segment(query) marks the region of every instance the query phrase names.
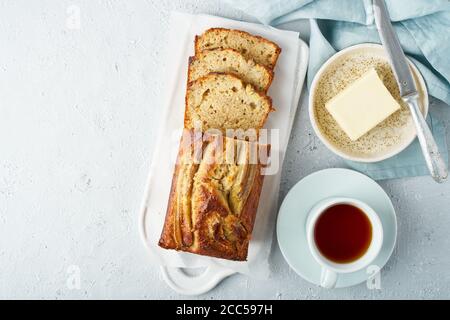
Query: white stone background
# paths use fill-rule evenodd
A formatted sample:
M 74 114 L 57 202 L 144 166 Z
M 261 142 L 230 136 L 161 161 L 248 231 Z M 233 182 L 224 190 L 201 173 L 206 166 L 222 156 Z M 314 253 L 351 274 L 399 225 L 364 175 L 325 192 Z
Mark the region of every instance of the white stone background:
M 138 234 L 138 213 L 162 110 L 160 93 L 164 85 L 160 80 L 165 68 L 165 51 L 169 11 L 174 10 L 195 13 L 209 13 L 237 19 L 253 21 L 250 17 L 217 1 L 174 1 L 26 0 L 0 1 L 0 298 L 43 298 L 47 299 L 78 298 L 181 298 L 162 281 L 158 268 L 151 266 Z M 391 298 L 450 298 L 450 183 L 438 186 L 428 176 L 380 182 L 397 210 L 399 234 L 396 250 L 381 274 L 381 290 L 368 290 L 364 284 L 347 289 L 325 290 L 306 282 L 289 269 L 275 243 L 271 258 L 272 276 L 268 281 L 259 281 L 240 275 L 230 277 L 212 291 L 199 297 L 203 299 L 246 298 L 354 299 Z M 343 166 L 343 162 L 327 150 L 315 137 L 307 118 L 307 95 L 305 91 L 294 124 L 282 178 L 281 199 L 299 179 L 319 169 Z M 68 271 L 73 264 L 80 269 L 80 290 L 67 287 Z M 301 21 L 281 27 L 301 31 L 302 38 L 308 40 L 307 22 Z M 432 107 L 440 110 L 447 129 L 450 124 L 450 109 L 438 101 Z M 66 20 L 78 7 L 80 14 L 80 29 Z

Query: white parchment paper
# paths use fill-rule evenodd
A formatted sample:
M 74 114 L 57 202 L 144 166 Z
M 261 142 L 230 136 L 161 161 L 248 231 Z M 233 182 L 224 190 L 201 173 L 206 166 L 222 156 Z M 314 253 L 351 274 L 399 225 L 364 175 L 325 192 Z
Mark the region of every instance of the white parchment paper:
M 142 207 L 141 232 L 146 246 L 151 255 L 151 261 L 156 264 L 172 267 L 193 267 L 220 266 L 258 278 L 267 278 L 270 271 L 268 263 L 277 210 L 281 168 L 285 153 L 293 120 L 303 84 L 308 58 L 308 47 L 300 40 L 297 32 L 280 30 L 271 27 L 204 15 L 193 15 L 175 12 L 171 14 L 168 44 L 167 69 L 165 75 L 161 75 L 162 81 L 166 81 L 166 89 L 164 93 L 164 104 L 159 106 L 165 110 L 151 165 L 144 201 Z M 183 125 L 187 76 L 188 58 L 194 54 L 194 38 L 210 27 L 222 27 L 242 30 L 265 37 L 277 43 L 282 49 L 275 71 L 275 77 L 268 93 L 272 98 L 276 112 L 270 113 L 265 129 L 279 129 L 280 144 L 277 148 L 272 145 L 272 155 L 279 153 L 279 167 L 275 174 L 265 177 L 251 242 L 249 248 L 248 261 L 238 262 L 163 249 L 157 245 L 164 222 L 176 155 Z

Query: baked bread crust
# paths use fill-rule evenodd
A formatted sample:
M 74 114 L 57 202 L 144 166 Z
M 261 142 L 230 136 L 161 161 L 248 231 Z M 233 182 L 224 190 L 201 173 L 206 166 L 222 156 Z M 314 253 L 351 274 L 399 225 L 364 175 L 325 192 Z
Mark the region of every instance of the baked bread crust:
M 265 145 L 211 135 L 203 139 L 196 136 L 193 130 L 185 130 L 181 139 L 179 152 L 174 172 L 164 226 L 158 246 L 168 249 L 173 249 L 192 253 L 238 261 L 246 260 L 248 252 L 248 247 L 254 224 L 264 177 L 261 173 L 263 166 L 259 160 L 254 164 L 250 163 L 251 150 L 258 150 L 257 155 L 262 147 L 267 153 L 270 147 Z M 228 150 L 235 150 L 235 156 L 229 161 L 225 161 Z
M 245 56 L 252 59 L 256 62 L 272 69 L 274 68 L 281 52 L 281 48 L 275 43 L 267 39 L 260 36 L 253 35 L 244 31 L 232 29 L 220 28 L 210 28 L 201 35 L 195 37 L 195 55 L 199 54 L 202 50 L 221 49 L 229 48 L 234 49 L 240 52 Z M 214 42 L 207 39 L 215 38 Z M 244 45 L 237 43 L 244 41 Z

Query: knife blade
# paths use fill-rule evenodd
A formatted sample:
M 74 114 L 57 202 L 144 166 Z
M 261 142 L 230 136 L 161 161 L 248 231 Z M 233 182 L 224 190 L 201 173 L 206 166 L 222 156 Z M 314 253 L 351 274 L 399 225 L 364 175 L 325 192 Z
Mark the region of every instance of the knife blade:
M 421 102 L 419 93 L 415 83 L 405 55 L 402 49 L 398 38 L 392 26 L 388 12 L 384 0 L 373 0 L 373 6 L 375 21 L 380 37 L 382 43 L 397 82 L 402 100 L 408 105 L 415 125 L 418 139 L 419 140 L 426 163 L 431 175 L 435 181 L 440 183 L 446 180 L 448 174 L 447 167 L 441 155 L 431 132 L 421 112 L 420 104 Z
M 418 93 L 418 91 L 414 81 L 405 56 L 397 36 L 391 24 L 385 4 L 384 0 L 374 0 L 374 6 L 375 20 L 384 49 L 385 49 L 395 77 L 399 86 L 400 96 L 403 97 L 411 94 Z

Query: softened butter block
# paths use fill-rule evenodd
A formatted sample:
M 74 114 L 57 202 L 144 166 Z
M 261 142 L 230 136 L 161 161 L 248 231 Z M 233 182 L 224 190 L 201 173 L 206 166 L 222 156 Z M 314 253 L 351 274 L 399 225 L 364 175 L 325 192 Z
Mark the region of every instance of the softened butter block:
M 326 103 L 326 108 L 331 114 L 338 124 L 349 137 L 351 140 L 355 141 L 365 134 L 400 108 L 399 104 L 392 96 L 383 83 L 375 69 L 371 69 L 360 78 L 346 88 L 332 99 Z

